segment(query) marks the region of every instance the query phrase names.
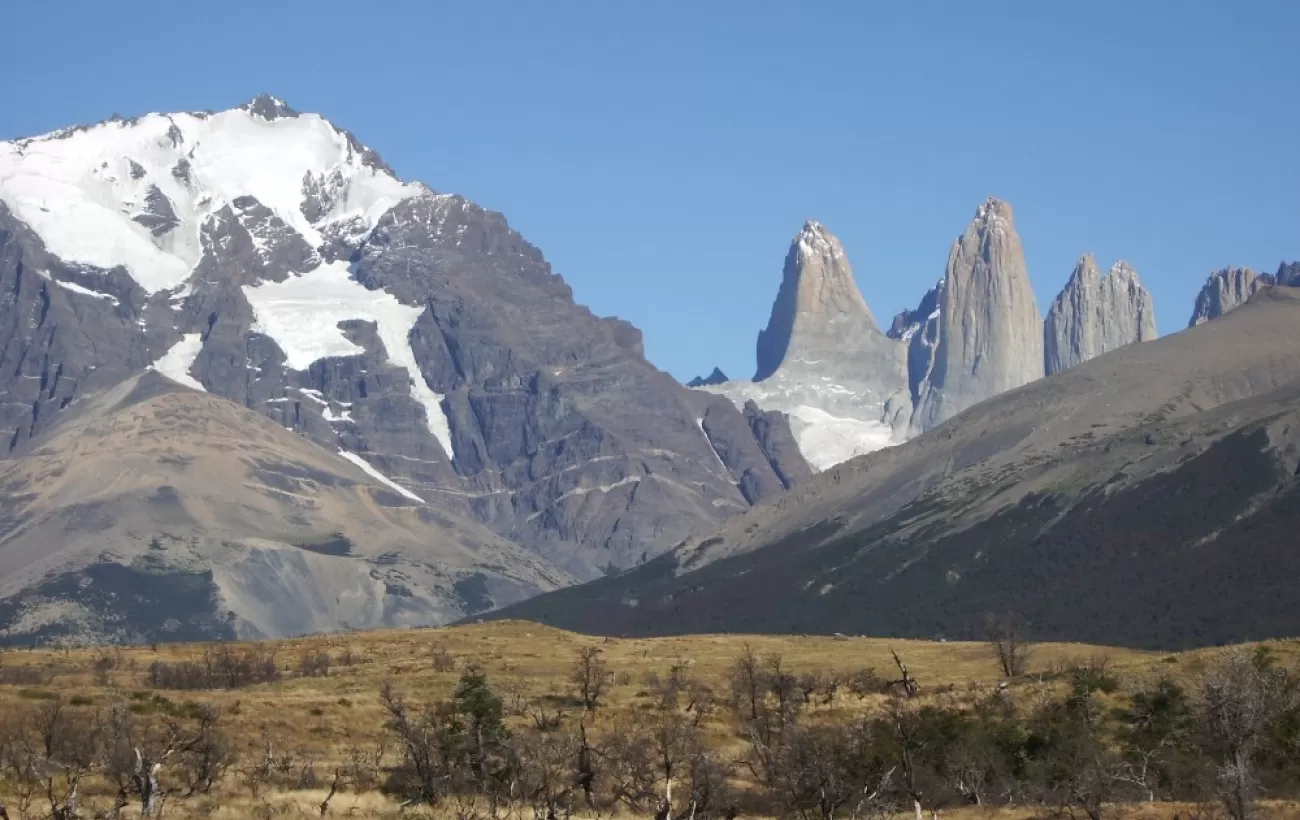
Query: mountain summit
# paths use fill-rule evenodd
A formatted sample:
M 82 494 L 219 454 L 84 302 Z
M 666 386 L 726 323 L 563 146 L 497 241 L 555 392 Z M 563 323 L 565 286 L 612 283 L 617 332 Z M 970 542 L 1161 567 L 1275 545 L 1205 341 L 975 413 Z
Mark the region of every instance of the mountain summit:
M 933 370 L 913 415 L 913 429 L 925 430 L 983 400 L 1043 376 L 1043 323 L 1029 278 L 1010 204 L 992 197 L 978 208 L 973 221 L 952 246 L 939 305 L 939 323 Z
M 1100 272 L 1091 254 L 1083 254 L 1065 287 L 1052 303 L 1045 321 L 1045 367 L 1047 375 L 1062 371 L 1094 357 L 1134 342 L 1150 341 L 1157 336 L 1152 296 L 1140 282 L 1137 271 L 1124 261 L 1116 261 L 1105 276 Z
M 906 417 L 906 348 L 881 332 L 858 287 L 849 260 L 839 239 L 820 223 L 809 220 L 793 239 L 785 260 L 781 282 L 767 327 L 758 334 L 757 369 L 755 381 L 697 385 L 703 389 L 729 396 L 739 408 L 752 401 L 765 410 L 789 414 L 793 431 L 805 458 L 818 470 L 897 441 L 894 426 Z
M 782 281 L 766 328 L 759 333 L 757 344 L 757 370 L 754 380 L 760 381 L 770 376 L 786 363 L 797 366 L 841 349 L 847 332 L 851 339 L 862 338 L 872 332 L 879 334 L 877 324 L 859 289 L 840 240 L 818 222 L 809 219 L 792 242 L 785 261 Z

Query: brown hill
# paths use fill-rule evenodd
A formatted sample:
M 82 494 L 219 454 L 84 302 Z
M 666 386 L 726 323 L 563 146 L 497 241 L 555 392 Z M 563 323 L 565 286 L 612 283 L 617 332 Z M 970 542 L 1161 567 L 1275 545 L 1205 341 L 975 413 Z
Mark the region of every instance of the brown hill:
M 572 582 L 564 573 L 469 520 L 412 499 L 350 461 L 229 400 L 184 388 L 155 373 L 146 373 L 69 408 L 68 414 L 21 457 L 0 462 L 0 496 L 8 499 L 0 514 L 0 627 L 7 636 L 69 633 L 83 637 L 147 640 L 297 634 L 335 628 L 438 623 Z

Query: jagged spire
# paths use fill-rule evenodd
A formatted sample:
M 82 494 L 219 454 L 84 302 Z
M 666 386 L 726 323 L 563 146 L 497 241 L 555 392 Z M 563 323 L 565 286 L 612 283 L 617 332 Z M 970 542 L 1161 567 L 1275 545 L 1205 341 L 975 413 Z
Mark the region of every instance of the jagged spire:
M 933 368 L 912 420 L 914 430 L 927 429 L 980 401 L 1043 376 L 1043 325 L 1029 278 L 1011 206 L 1003 200 L 991 197 L 978 207 L 974 219 L 952 246 L 940 301 L 939 338 Z
M 1124 260 L 1117 261 L 1102 276 L 1091 253 L 1085 253 L 1080 259 L 1066 285 L 1053 302 L 1045 319 L 1044 334 L 1045 373 L 1051 375 L 1127 344 L 1155 339 L 1156 333 L 1153 298 L 1141 283 L 1136 270 Z
M 755 380 L 761 380 L 770 375 L 789 358 L 834 342 L 835 327 L 846 326 L 878 332 L 875 320 L 858 287 L 842 243 L 819 222 L 808 220 L 793 240 L 785 261 L 782 282 L 766 329 L 759 334 L 757 349 L 757 369 Z

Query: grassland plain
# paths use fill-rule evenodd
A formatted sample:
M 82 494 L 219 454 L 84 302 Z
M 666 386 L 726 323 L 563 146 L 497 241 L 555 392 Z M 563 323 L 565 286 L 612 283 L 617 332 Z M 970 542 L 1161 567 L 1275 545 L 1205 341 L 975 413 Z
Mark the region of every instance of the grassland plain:
M 387 683 L 413 704 L 432 704 L 450 697 L 466 669 L 479 668 L 504 702 L 507 725 L 524 725 L 537 713 L 528 706 L 539 704 L 556 716 L 582 714 L 571 677 L 582 650 L 598 650 L 610 676 L 592 731 L 617 732 L 654 704 L 648 682 L 679 672 L 723 702 L 729 695 L 731 669 L 747 650 L 765 662 L 776 657 L 792 676 L 814 673 L 844 680 L 869 667 L 883 680 L 898 676 L 895 654 L 920 686 L 915 704 L 970 705 L 998 693 L 1030 707 L 1060 696 L 1068 669 L 1101 668 L 1120 683 L 1119 692 L 1134 692 L 1167 678 L 1193 686 L 1199 674 L 1231 648 L 1216 647 L 1173 654 L 1065 643 L 1033 644 L 1025 674 L 1007 680 L 989 644 L 817 636 L 707 635 L 636 639 L 589 637 L 516 620 L 457 627 L 330 634 L 249 644 L 167 644 L 113 648 L 9 647 L 0 653 L 0 725 L 61 703 L 93 713 L 122 706 L 141 718 L 194 717 L 204 705 L 214 708 L 237 761 L 209 793 L 185 797 L 161 770 L 166 797 L 155 816 L 220 818 L 323 816 L 386 817 L 415 811 L 379 790 L 380 773 L 398 754 L 379 693 Z M 214 651 L 255 652 L 275 662 L 277 680 L 231 689 L 173 689 L 160 686 L 150 667 L 198 662 Z M 844 688 L 807 700 L 807 720 L 823 723 L 845 722 L 882 710 L 893 696 L 880 692 L 855 694 Z M 88 777 L 80 788 L 81 816 L 140 816 L 138 805 L 113 810 L 115 786 L 103 778 Z M 1215 817 L 1213 806 L 1152 802 L 1116 806 L 1109 816 L 1158 819 Z M 940 817 L 989 820 L 1051 816 L 1046 807 L 992 808 L 974 806 L 942 808 Z M 702 728 L 725 753 L 743 756 L 745 744 L 721 707 L 702 719 Z M 1266 643 L 1281 667 L 1300 668 L 1300 639 Z M 1300 817 L 1300 803 L 1262 802 L 1264 817 Z M 248 774 L 258 761 L 279 774 L 256 785 Z M 454 807 L 440 806 L 431 813 L 464 818 Z M 26 817 L 44 817 L 39 799 Z M 336 780 L 336 772 L 370 772 Z M 0 794 L 13 812 L 14 794 Z M 610 815 L 637 816 L 625 808 Z

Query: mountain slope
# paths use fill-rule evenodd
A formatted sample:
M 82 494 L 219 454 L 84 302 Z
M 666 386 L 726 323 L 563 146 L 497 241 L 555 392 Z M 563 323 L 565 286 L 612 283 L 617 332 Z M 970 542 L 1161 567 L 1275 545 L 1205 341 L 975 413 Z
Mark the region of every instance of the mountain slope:
M 572 582 L 569 576 L 468 519 L 435 511 L 349 452 L 330 452 L 253 412 L 221 398 L 187 389 L 156 373 L 144 373 L 100 394 L 73 403 L 54 426 L 21 456 L 0 462 L 0 493 L 6 500 L 0 520 L 0 635 L 71 634 L 84 638 L 146 640 L 276 636 L 337 629 L 437 623 Z
M 694 532 L 707 530 L 784 485 L 775 479 L 750 482 L 743 491 L 729 468 L 719 466 L 715 439 L 735 442 L 753 434 L 741 411 L 715 415 L 706 434 L 696 396 L 645 360 L 639 331 L 620 320 L 597 317 L 580 305 L 541 255 L 498 215 L 462 198 L 399 180 L 374 152 L 328 121 L 265 96 L 232 111 L 146 115 L 0 145 L 0 374 L 0 414 L 0 450 L 17 455 L 76 399 L 113 387 L 150 366 L 180 382 L 250 408 L 331 451 L 346 450 L 440 512 L 475 519 L 581 579 L 636 563 Z M 799 475 L 803 461 L 797 452 L 784 454 L 786 474 Z
M 1300 576 L 1300 553 L 1293 549 L 1293 529 L 1300 520 L 1300 490 L 1296 483 L 1300 430 L 1300 361 L 1291 353 L 1300 343 L 1300 291 L 1273 287 L 1219 320 L 1149 343 L 1129 346 L 984 402 L 903 445 L 861 457 L 816 476 L 800 488 L 626 575 L 539 597 L 499 613 L 596 632 L 642 634 L 706 631 L 850 631 L 881 635 L 974 637 L 985 612 L 1015 610 L 1028 619 L 1039 637 L 1167 647 L 1246 637 L 1294 634 L 1300 627 L 1300 612 L 1290 591 Z

